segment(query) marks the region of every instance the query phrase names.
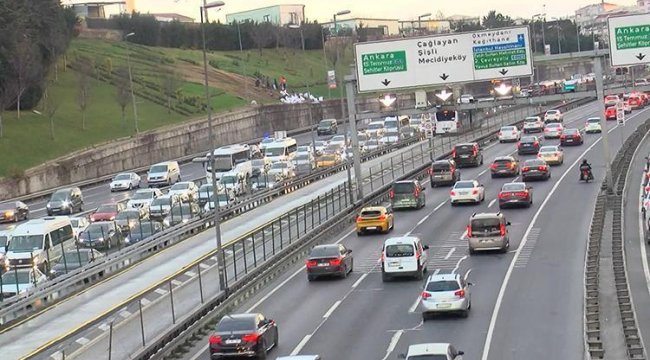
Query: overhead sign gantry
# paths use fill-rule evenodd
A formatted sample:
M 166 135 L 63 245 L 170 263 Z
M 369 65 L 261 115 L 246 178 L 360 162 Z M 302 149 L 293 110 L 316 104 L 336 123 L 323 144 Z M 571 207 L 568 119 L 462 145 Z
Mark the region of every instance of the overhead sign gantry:
M 533 75 L 533 67 L 529 41 L 528 27 L 513 27 L 491 30 L 371 42 L 358 43 L 354 46 L 355 51 L 358 91 L 363 92 L 381 91 L 487 80 L 528 76 Z

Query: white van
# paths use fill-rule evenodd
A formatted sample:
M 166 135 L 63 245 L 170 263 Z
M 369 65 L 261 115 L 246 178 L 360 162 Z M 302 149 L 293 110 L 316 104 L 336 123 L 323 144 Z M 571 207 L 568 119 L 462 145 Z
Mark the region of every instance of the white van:
M 266 145 L 265 152 L 265 156 L 273 162 L 280 161 L 292 161 L 297 151 L 297 143 L 295 139 L 289 137 L 287 138 L 277 139 L 273 142 Z
M 381 262 L 382 270 L 382 281 L 389 281 L 392 277 L 405 276 L 413 276 L 420 280 L 423 279 L 424 274 L 427 270 L 428 257 L 427 253 L 428 245 L 423 245 L 419 237 L 411 236 L 403 236 L 386 239 L 383 246 Z
M 161 186 L 170 186 L 181 180 L 181 176 L 180 169 L 178 162 L 174 161 L 168 161 L 155 164 L 150 167 L 147 178 L 148 187 Z
M 74 246 L 74 232 L 69 217 L 58 216 L 31 220 L 16 227 L 11 236 L 11 240 L 7 249 L 5 260 L 5 268 L 15 267 L 30 267 L 34 265 L 38 266 L 41 271 L 46 273 L 49 264 L 60 257 L 64 249 L 70 248 Z

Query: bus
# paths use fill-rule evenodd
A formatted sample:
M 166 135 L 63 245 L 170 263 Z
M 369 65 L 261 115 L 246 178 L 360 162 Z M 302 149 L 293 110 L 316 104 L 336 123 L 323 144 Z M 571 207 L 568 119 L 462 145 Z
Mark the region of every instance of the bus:
M 236 173 L 242 179 L 248 178 L 252 176 L 252 156 L 250 147 L 246 144 L 236 144 L 232 145 L 225 145 L 213 151 L 215 165 L 214 174 L 217 181 L 218 181 L 227 173 Z M 206 162 L 204 163 L 206 170 L 206 179 L 209 184 L 212 180 L 212 175 L 213 173 L 210 161 L 210 153 L 206 153 Z
M 458 111 L 452 110 L 440 110 L 435 112 L 433 118 L 434 126 L 436 134 L 457 133 L 460 125 L 460 120 Z
M 288 137 L 280 138 L 266 145 L 264 156 L 274 162 L 279 161 L 291 161 L 294 157 L 297 150 L 297 143 L 295 139 Z

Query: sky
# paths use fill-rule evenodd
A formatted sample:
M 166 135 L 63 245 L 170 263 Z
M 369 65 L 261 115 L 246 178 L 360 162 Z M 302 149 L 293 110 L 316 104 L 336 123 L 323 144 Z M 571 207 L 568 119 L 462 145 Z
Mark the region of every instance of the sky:
M 292 1 L 279 0 L 223 0 L 226 4 L 222 11 L 210 16 L 211 20 L 221 19 L 222 23 L 225 19 L 225 14 L 284 3 L 289 4 L 304 4 L 307 20 L 329 21 L 333 13 L 343 10 L 351 10 L 350 17 L 393 18 L 404 20 L 417 19 L 418 15 L 426 13 L 438 14 L 439 11 L 446 16 L 455 15 L 482 16 L 492 9 L 515 18 L 519 17 L 529 18 L 534 14 L 543 13 L 545 4 L 547 17 L 564 17 L 573 15 L 575 10 L 583 6 L 599 2 L 599 0 L 468 0 L 452 1 L 430 0 L 299 0 Z M 142 13 L 161 13 L 165 12 L 176 13 L 196 18 L 203 0 L 136 0 L 136 10 Z M 610 2 L 621 5 L 635 5 L 635 0 L 615 0 Z M 64 0 L 64 3 L 85 2 L 82 0 Z

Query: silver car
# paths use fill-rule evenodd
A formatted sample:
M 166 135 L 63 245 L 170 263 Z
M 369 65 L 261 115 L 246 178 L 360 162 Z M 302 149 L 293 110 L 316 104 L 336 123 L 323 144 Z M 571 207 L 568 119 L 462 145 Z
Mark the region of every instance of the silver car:
M 428 278 L 421 296 L 421 303 L 423 310 L 422 314 L 423 320 L 427 320 L 428 314 L 439 313 L 459 313 L 463 317 L 467 317 L 471 307 L 471 294 L 470 287 L 472 283 L 467 282 L 466 276 L 462 277 L 458 274 L 453 272 L 444 274 L 440 273 L 432 275 Z

